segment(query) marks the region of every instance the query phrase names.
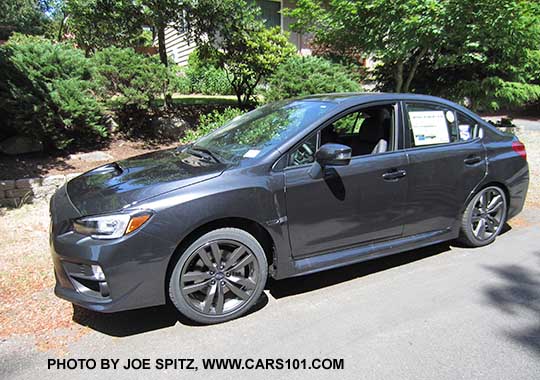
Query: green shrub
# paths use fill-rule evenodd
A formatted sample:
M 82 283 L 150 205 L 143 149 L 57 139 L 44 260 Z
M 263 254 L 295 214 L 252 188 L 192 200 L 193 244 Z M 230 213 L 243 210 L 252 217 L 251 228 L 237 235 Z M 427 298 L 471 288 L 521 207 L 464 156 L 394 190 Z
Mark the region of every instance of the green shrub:
M 229 107 L 222 110 L 224 111 L 215 110 L 208 114 L 200 116 L 199 125 L 194 129 L 187 130 L 182 139 L 181 138 L 181 143 L 187 143 L 192 142 L 220 127 L 236 117 L 244 113 L 241 109 Z
M 479 81 L 460 81 L 454 86 L 447 89 L 442 95 L 451 99 L 459 103 L 463 103 L 473 110 L 486 112 L 493 111 L 497 111 L 501 109 L 514 109 L 522 107 L 540 100 L 540 85 L 505 81 L 498 77 L 489 77 Z
M 209 60 L 205 60 L 201 59 L 197 50 L 194 50 L 190 55 L 188 61 L 188 65 L 185 71 L 185 77 L 187 80 L 188 85 L 187 92 L 182 93 L 197 93 L 207 95 L 230 95 L 234 93 L 225 71 L 217 66 L 216 62 Z
M 278 67 L 276 71 L 267 81 L 267 88 L 263 92 L 265 100 L 269 102 L 294 97 L 320 93 L 343 92 L 352 92 L 361 91 L 362 88 L 359 83 L 359 79 L 345 67 L 320 57 L 306 57 L 294 56 Z
M 169 90 L 171 93 L 188 94 L 192 94 L 192 89 L 191 82 L 183 70 L 176 65 L 172 65 L 171 68 L 171 76 L 169 86 Z
M 93 66 L 95 83 L 98 89 L 98 94 L 109 107 L 117 111 L 146 110 L 151 107 L 154 100 L 158 97 L 164 96 L 167 91 L 167 84 L 170 73 L 166 67 L 161 64 L 157 56 L 146 56 L 137 53 L 131 48 L 123 48 L 110 47 L 96 53 L 90 60 Z
M 23 135 L 42 141 L 46 148 L 64 149 L 74 142 L 95 141 L 107 136 L 107 132 L 101 123 L 102 108 L 93 95 L 94 85 L 91 79 L 91 69 L 87 60 L 81 51 L 67 44 L 55 44 L 45 38 L 15 35 L 7 43 L 0 47 L 0 105 L 1 135 L 7 136 L 16 135 Z

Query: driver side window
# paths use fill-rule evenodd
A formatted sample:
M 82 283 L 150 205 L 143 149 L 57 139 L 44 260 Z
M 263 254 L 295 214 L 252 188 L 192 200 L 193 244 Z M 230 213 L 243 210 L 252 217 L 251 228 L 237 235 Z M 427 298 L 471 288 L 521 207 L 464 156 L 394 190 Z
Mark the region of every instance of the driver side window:
M 289 155 L 288 166 L 298 166 L 306 164 L 310 164 L 314 162 L 315 158 L 315 153 L 317 149 L 318 137 L 319 133 L 316 133 L 303 142 L 302 144 Z
M 345 145 L 351 148 L 353 157 L 365 155 L 378 154 L 391 151 L 393 146 L 394 114 L 394 104 L 383 105 L 368 107 L 348 113 L 322 129 L 317 133 L 304 140 L 302 144 L 290 153 L 287 166 L 291 167 L 309 164 L 313 163 L 315 159 L 315 153 L 320 146 L 329 143 L 335 143 Z

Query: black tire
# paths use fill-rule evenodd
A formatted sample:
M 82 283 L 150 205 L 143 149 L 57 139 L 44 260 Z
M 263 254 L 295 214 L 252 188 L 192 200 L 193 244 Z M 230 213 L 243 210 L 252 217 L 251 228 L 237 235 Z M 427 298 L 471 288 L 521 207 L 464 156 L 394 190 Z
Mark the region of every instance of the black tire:
M 192 243 L 179 258 L 172 272 L 169 283 L 169 298 L 181 314 L 196 322 L 204 324 L 211 324 L 224 322 L 237 318 L 249 311 L 261 296 L 267 279 L 268 265 L 265 253 L 259 242 L 250 234 L 243 230 L 235 228 L 221 228 L 205 234 Z M 238 261 L 229 262 L 234 259 Z
M 492 243 L 500 233 L 506 221 L 507 211 L 507 201 L 505 193 L 500 187 L 494 186 L 489 186 L 478 192 L 469 202 L 463 214 L 461 222 L 460 234 L 458 240 L 462 244 L 468 247 L 481 247 Z M 492 208 L 501 203 L 494 211 L 489 212 L 488 203 L 495 202 Z

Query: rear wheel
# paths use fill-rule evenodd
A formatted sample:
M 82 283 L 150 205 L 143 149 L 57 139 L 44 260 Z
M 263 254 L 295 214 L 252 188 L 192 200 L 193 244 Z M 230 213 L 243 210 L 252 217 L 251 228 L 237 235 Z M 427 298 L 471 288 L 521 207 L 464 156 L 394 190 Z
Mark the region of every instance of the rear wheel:
M 463 215 L 462 220 L 459 241 L 468 246 L 473 247 L 483 246 L 492 243 L 501 231 L 506 220 L 507 208 L 507 202 L 505 192 L 500 188 L 495 186 L 491 186 L 481 190 L 469 203 Z
M 207 233 L 191 244 L 177 262 L 171 276 L 169 286 L 169 294 L 172 302 L 180 312 L 189 318 L 197 322 L 207 324 L 223 322 L 239 317 L 248 311 L 258 300 L 264 288 L 267 277 L 267 260 L 263 249 L 257 240 L 250 234 L 245 231 L 234 228 L 223 228 Z

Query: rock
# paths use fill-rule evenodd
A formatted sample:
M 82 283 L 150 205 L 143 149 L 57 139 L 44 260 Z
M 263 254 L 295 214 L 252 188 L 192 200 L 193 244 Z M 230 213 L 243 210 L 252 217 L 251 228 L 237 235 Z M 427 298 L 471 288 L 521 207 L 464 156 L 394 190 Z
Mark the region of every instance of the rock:
M 30 189 L 36 186 L 40 186 L 41 182 L 41 178 L 30 178 L 26 179 L 20 179 L 15 181 L 15 187 L 18 189 Z
M 65 180 L 66 180 L 64 175 L 52 175 L 47 177 L 43 178 L 42 182 L 42 186 L 53 186 L 58 187 L 62 186 L 65 182 Z
M 7 190 L 14 189 L 15 187 L 15 181 L 13 180 L 0 180 L 0 190 Z
M 119 127 L 119 126 L 115 120 L 114 119 L 112 115 L 107 115 L 104 117 L 104 121 L 105 125 L 109 131 L 109 132 L 113 133 L 118 131 Z
M 0 190 L 0 199 L 2 199 L 6 196 L 4 196 L 4 191 L 2 190 Z
M 8 198 L 25 198 L 32 194 L 32 190 L 28 189 L 11 189 L 13 190 L 9 190 L 5 191 L 5 197 Z
M 154 132 L 157 136 L 168 139 L 178 139 L 180 136 L 182 131 L 189 127 L 189 124 L 183 119 L 179 117 L 157 117 L 152 120 L 151 124 Z
M 104 152 L 99 151 L 95 151 L 95 152 L 72 154 L 69 157 L 70 160 L 79 160 L 88 162 L 105 161 L 112 161 L 114 158 L 110 155 Z
M 0 143 L 0 152 L 10 155 L 16 155 L 43 151 L 43 146 L 42 142 L 33 139 L 25 136 L 14 136 L 5 140 Z
M 0 199 L 0 207 L 7 207 L 12 208 L 19 207 L 20 203 L 20 199 L 16 198 L 12 198 L 10 199 Z

